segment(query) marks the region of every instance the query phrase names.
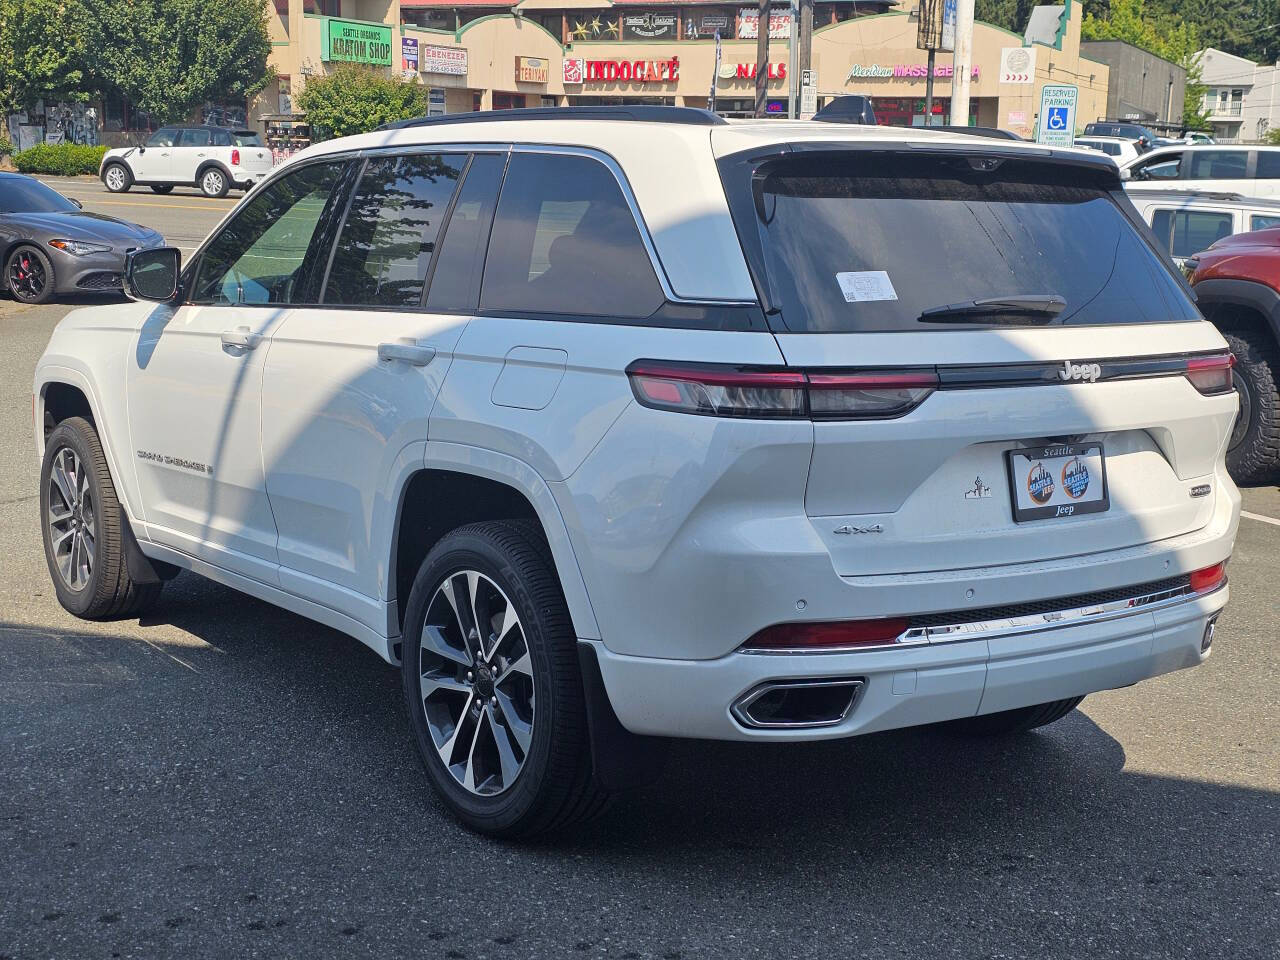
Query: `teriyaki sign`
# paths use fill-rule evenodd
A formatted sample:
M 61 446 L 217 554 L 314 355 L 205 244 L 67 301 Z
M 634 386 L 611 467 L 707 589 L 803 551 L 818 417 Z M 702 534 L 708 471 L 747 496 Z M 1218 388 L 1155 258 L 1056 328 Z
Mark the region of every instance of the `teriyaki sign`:
M 347 62 L 378 66 L 390 66 L 392 62 L 392 31 L 390 26 L 386 25 L 325 18 L 322 40 L 321 60 L 328 62 Z

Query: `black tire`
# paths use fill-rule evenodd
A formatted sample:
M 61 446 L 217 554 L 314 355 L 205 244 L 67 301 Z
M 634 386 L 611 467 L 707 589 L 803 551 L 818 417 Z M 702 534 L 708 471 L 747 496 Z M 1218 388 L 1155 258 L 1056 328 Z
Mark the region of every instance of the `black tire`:
M 102 171 L 102 180 L 109 192 L 118 193 L 128 192 L 134 184 L 134 178 L 128 166 L 123 163 L 115 162 L 107 165 Z M 119 176 L 111 175 L 112 170 L 119 171 Z
M 1058 721 L 1074 710 L 1085 697 L 1081 696 L 1058 701 L 951 721 L 944 726 L 957 732 L 974 736 L 994 736 L 1018 734 Z
M 154 184 L 149 187 L 152 191 L 158 194 L 169 194 L 173 189 L 173 184 Z
M 403 687 L 416 744 L 431 782 L 449 810 L 471 829 L 494 837 L 526 837 L 586 820 L 602 811 L 610 797 L 596 785 L 592 773 L 583 687 L 576 647 L 576 638 L 548 547 L 537 526 L 529 521 L 494 521 L 463 526 L 442 538 L 422 563 L 413 584 L 406 614 L 402 663 Z M 477 571 L 502 590 L 519 616 L 523 637 L 533 668 L 532 690 L 536 705 L 529 744 L 517 776 L 499 794 L 483 796 L 466 788 L 447 767 L 431 735 L 422 693 L 423 657 L 421 640 L 430 605 L 444 582 L 463 571 Z M 454 740 L 467 713 L 464 708 L 454 729 Z
M 1259 484 L 1273 482 L 1280 477 L 1280 349 L 1269 335 L 1258 329 L 1236 329 L 1222 333 L 1236 358 L 1234 377 L 1237 390 L 1241 395 L 1241 419 L 1226 458 L 1228 469 L 1235 481 L 1242 484 Z
M 5 261 L 3 275 L 5 287 L 13 298 L 25 304 L 42 304 L 52 299 L 55 293 L 56 277 L 52 260 L 36 246 L 24 245 L 14 249 Z
M 223 198 L 229 192 L 231 185 L 230 177 L 221 167 L 210 166 L 201 170 L 197 176 L 197 183 L 203 195 L 212 198 Z
M 129 575 L 124 553 L 126 517 L 116 495 L 98 436 L 92 424 L 83 418 L 73 417 L 61 422 L 49 436 L 41 469 L 40 520 L 47 565 L 60 605 L 79 618 L 94 620 L 134 616 L 151 606 L 159 596 L 163 584 L 137 584 Z M 66 450 L 72 452 L 81 464 L 88 507 L 85 513 L 91 513 L 94 527 L 92 562 L 87 578 L 77 585 L 69 582 L 55 553 L 50 522 L 51 486 L 54 462 Z

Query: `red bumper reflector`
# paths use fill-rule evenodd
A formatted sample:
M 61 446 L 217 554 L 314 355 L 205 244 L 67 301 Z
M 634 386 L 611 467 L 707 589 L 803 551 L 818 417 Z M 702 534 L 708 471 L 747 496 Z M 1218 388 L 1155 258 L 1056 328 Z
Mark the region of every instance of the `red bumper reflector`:
M 908 618 L 886 618 L 884 619 L 814 623 L 783 623 L 764 628 L 749 639 L 743 646 L 748 649 L 819 649 L 853 647 L 892 643 L 909 627 Z
M 1226 560 L 1190 573 L 1190 586 L 1194 592 L 1201 593 L 1209 592 L 1222 585 L 1226 578 Z

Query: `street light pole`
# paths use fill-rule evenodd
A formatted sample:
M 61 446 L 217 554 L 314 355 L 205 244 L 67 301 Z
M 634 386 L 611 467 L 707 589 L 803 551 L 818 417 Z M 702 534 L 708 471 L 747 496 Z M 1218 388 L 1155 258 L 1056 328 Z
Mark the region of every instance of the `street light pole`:
M 797 68 L 798 18 L 799 7 L 797 0 L 791 0 L 789 10 L 790 14 L 789 33 L 788 66 L 788 118 L 794 120 L 797 116 L 797 107 L 798 75 Z
M 950 124 L 957 126 L 967 126 L 969 122 L 969 106 L 971 81 L 975 2 L 971 0 L 957 0 L 956 11 L 955 45 L 952 76 Z

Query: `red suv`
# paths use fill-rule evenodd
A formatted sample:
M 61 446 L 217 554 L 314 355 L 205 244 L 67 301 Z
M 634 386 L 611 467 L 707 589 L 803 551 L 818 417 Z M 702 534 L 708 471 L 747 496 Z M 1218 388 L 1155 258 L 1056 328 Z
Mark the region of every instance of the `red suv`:
M 1227 465 L 1237 483 L 1266 483 L 1280 481 L 1280 227 L 1226 237 L 1186 262 L 1185 270 L 1197 296 L 1202 313 L 1221 331 L 1235 355 L 1234 382 L 1240 398 L 1240 413 L 1229 442 Z

